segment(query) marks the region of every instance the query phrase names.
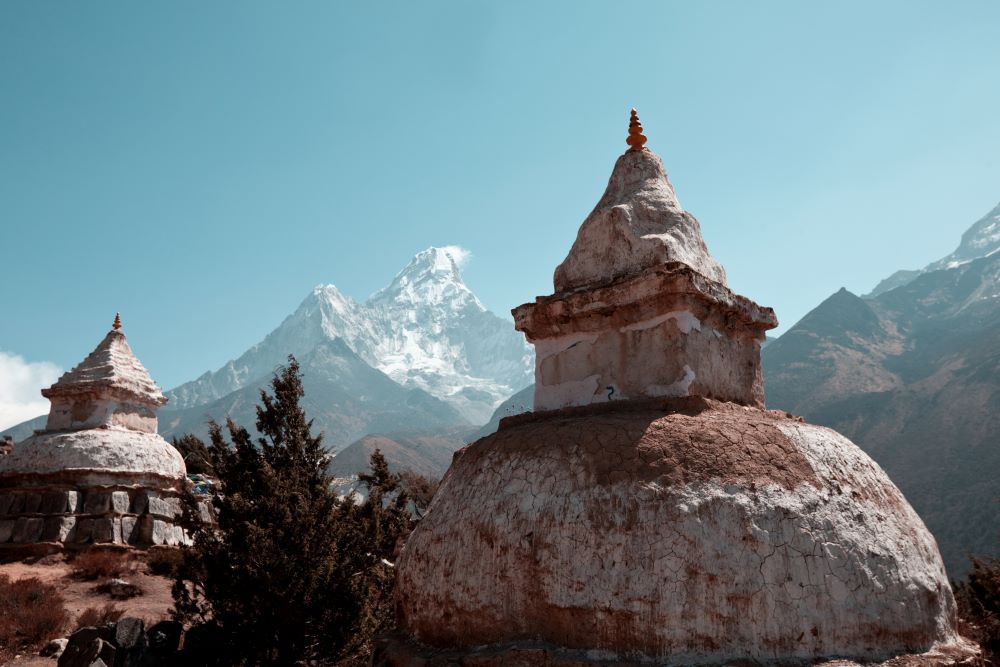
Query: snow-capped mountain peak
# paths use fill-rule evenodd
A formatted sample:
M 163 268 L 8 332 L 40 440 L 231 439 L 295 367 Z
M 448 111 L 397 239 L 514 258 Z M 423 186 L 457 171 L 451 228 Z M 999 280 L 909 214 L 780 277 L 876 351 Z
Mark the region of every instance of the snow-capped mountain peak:
M 959 247 L 949 255 L 925 267 L 924 272 L 945 268 L 954 268 L 975 259 L 988 256 L 1000 251 L 1000 203 L 996 207 L 975 223 L 963 233 Z
M 1000 203 L 964 232 L 958 247 L 950 254 L 918 270 L 900 270 L 880 282 L 865 298 L 873 298 L 883 293 L 910 283 L 921 275 L 934 271 L 956 269 L 975 260 L 1000 254 Z
M 471 253 L 463 248 L 456 246 L 431 247 L 417 254 L 404 269 L 397 274 L 391 284 L 371 296 L 367 303 L 371 305 L 391 303 L 433 305 L 451 304 L 460 308 L 471 305 L 481 312 L 487 311 L 484 306 L 466 285 L 461 274 L 461 269 L 471 257 Z
M 458 246 L 430 247 L 416 255 L 388 286 L 372 295 L 365 303 L 358 303 L 331 284 L 317 285 L 290 317 L 258 344 L 220 369 L 168 392 L 173 407 L 185 408 L 211 401 L 268 375 L 292 353 L 300 358 L 325 341 L 340 339 L 360 358 L 405 387 L 417 387 L 451 404 L 473 423 L 484 423 L 502 400 L 531 382 L 533 369 L 532 351 L 510 322 L 490 313 L 463 281 L 460 269 L 472 255 Z

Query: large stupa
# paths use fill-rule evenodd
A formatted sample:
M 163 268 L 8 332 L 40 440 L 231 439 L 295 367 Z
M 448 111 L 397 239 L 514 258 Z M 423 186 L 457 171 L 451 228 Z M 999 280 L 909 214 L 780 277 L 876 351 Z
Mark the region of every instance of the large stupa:
M 98 543 L 141 546 L 181 544 L 186 538 L 176 521 L 181 511 L 180 495 L 186 482 L 186 468 L 180 453 L 157 433 L 156 410 L 168 401 L 139 360 L 134 356 L 116 315 L 112 329 L 85 360 L 41 392 L 52 404 L 45 429 L 14 445 L 10 453 L 0 459 L 0 549 L 19 549 L 29 545 L 46 544 L 56 548 L 84 548 Z
M 723 268 L 708 254 L 697 220 L 681 208 L 659 157 L 650 151 L 634 109 L 625 154 L 618 159 L 603 198 L 584 222 L 568 256 L 555 272 L 555 293 L 514 309 L 515 325 L 536 348 L 535 412 L 502 420 L 499 431 L 459 450 L 429 510 L 404 547 L 397 566 L 397 613 L 400 633 L 380 639 L 374 664 L 546 665 L 648 663 L 667 665 L 754 664 L 811 664 L 833 659 L 872 663 L 910 655 L 921 664 L 948 664 L 972 651 L 955 631 L 955 603 L 934 538 L 883 470 L 845 436 L 765 408 L 759 352 L 767 330 L 777 326 L 774 312 L 728 290 Z

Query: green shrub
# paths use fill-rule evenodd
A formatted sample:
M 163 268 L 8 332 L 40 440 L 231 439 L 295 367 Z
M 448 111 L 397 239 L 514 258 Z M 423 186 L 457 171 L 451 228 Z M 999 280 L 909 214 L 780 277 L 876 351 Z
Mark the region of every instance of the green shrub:
M 955 590 L 963 634 L 978 642 L 984 651 L 984 658 L 992 664 L 999 664 L 1000 656 L 1000 558 L 981 559 L 972 557 L 973 567 L 966 580 L 957 585 Z
M 298 363 L 290 356 L 288 365 L 271 380 L 272 395 L 262 390 L 255 428 L 264 436 L 254 440 L 246 430 L 227 420 L 228 442 L 219 424 L 210 423 L 211 445 L 207 448 L 223 492 L 215 498 L 218 526 L 207 526 L 196 521 L 194 497 L 189 495 L 184 521 L 194 538 L 194 545 L 188 549 L 173 589 L 176 619 L 188 622 L 213 621 L 219 626 L 233 664 L 292 664 L 304 660 L 362 662 L 373 634 L 386 626 L 390 619 L 392 573 L 384 561 L 392 559 L 401 536 L 409 529 L 408 500 L 378 451 L 372 457 L 373 472 L 361 479 L 369 488 L 369 501 L 363 505 L 340 499 L 331 489 L 332 478 L 326 473 L 328 457 L 299 403 L 303 393 Z
M 172 444 L 180 453 L 185 462 L 187 473 L 215 475 L 209 452 L 202 440 L 195 436 L 190 434 L 177 438 L 173 438 Z
M 145 555 L 145 560 L 147 568 L 150 574 L 175 579 L 184 560 L 184 555 L 180 549 L 166 547 L 162 548 L 150 549 Z

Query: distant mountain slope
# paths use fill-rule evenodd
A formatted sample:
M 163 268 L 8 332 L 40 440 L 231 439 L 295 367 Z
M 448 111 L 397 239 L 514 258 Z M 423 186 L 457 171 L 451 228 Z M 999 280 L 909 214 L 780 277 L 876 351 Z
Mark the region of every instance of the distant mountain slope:
M 324 431 L 324 443 L 335 452 L 367 433 L 405 430 L 448 429 L 469 423 L 452 406 L 420 389 L 403 387 L 381 372 L 368 366 L 342 339 L 322 340 L 310 351 L 299 358 L 305 394 L 302 403 L 308 416 L 314 420 L 314 432 Z M 178 411 L 160 410 L 160 431 L 166 438 L 192 432 L 205 438 L 209 417 L 223 424 L 227 416 L 252 431 L 256 418 L 255 408 L 259 401 L 259 389 L 265 386 L 270 378 L 265 377 L 208 404 L 191 407 Z
M 960 249 L 893 288 L 863 299 L 842 290 L 826 300 L 762 352 L 768 407 L 787 410 L 840 431 L 860 445 L 883 466 L 923 518 L 938 541 L 951 577 L 961 576 L 968 568 L 967 553 L 1000 554 L 1000 479 L 993 473 L 1000 468 L 1000 254 L 988 240 L 995 228 L 985 217 L 964 235 Z M 983 256 L 971 258 L 969 248 L 980 248 Z
M 32 435 L 36 429 L 42 429 L 46 426 L 48 415 L 46 414 L 18 424 L 0 432 L 0 438 L 7 436 L 11 437 L 16 443 Z
M 454 452 L 465 445 L 464 429 L 422 434 L 406 433 L 372 434 L 355 441 L 335 456 L 331 462 L 329 470 L 339 480 L 349 479 L 368 469 L 370 456 L 378 448 L 385 457 L 391 470 L 397 472 L 408 470 L 435 480 L 440 479 L 450 466 Z
M 522 335 L 514 330 L 511 322 L 488 312 L 462 280 L 459 266 L 466 252 L 454 247 L 430 248 L 420 253 L 389 284 L 361 305 L 340 293 L 334 285 L 317 286 L 299 308 L 261 342 L 215 372 L 207 373 L 166 393 L 171 401 L 165 410 L 183 410 L 211 402 L 266 377 L 290 354 L 302 356 L 324 340 L 341 339 L 366 363 L 378 369 L 403 386 L 420 389 L 448 402 L 472 423 L 484 423 L 502 400 L 532 381 L 533 356 Z
M 500 404 L 494 412 L 489 422 L 467 436 L 467 441 L 471 442 L 491 434 L 498 430 L 500 420 L 505 417 L 532 411 L 535 385 L 533 383 Z
M 823 302 L 784 334 L 762 351 L 765 377 L 765 393 L 768 405 L 801 414 L 815 406 L 848 394 L 887 390 L 900 385 L 899 377 L 884 367 L 886 356 L 903 351 L 901 338 L 885 328 L 892 325 L 882 322 L 869 303 L 842 288 Z
M 880 282 L 867 297 L 874 297 L 888 291 L 907 284 L 923 273 L 956 267 L 975 259 L 991 256 L 1000 251 L 1000 203 L 975 223 L 964 233 L 956 250 L 943 258 L 932 263 L 921 270 L 899 270 Z

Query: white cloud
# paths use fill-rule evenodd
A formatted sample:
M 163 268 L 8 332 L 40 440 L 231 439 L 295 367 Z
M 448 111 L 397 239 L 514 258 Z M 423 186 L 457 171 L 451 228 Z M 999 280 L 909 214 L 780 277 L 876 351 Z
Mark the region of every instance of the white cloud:
M 0 351 L 0 431 L 48 412 L 49 404 L 39 393 L 40 389 L 49 386 L 58 379 L 62 372 L 58 366 L 49 362 L 27 362 L 20 356 Z
M 441 248 L 455 263 L 458 268 L 460 269 L 464 268 L 472 257 L 472 252 L 460 246 L 450 245 Z

